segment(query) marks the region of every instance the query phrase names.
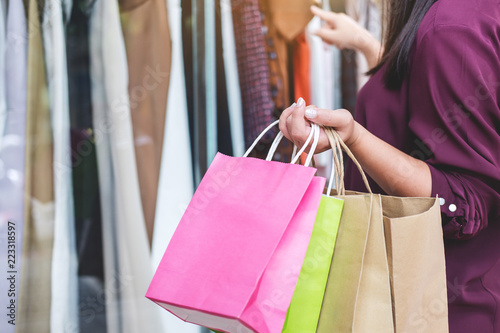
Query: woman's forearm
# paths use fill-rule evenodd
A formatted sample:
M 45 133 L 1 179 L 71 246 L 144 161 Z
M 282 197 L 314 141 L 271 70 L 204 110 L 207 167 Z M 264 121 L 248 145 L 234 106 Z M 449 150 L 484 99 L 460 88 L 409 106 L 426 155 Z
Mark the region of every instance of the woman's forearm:
M 382 46 L 380 42 L 372 35 L 367 31 L 366 31 L 359 43 L 359 47 L 358 50 L 364 55 L 367 61 L 368 65 L 370 69 L 374 67 L 379 63 L 382 52 Z
M 350 149 L 365 171 L 385 192 L 391 195 L 413 197 L 429 197 L 432 193 L 432 180 L 429 166 L 424 162 L 416 159 L 404 153 L 372 134 L 358 123 L 354 121 L 351 113 L 343 109 L 336 110 L 320 109 L 313 107 L 306 107 L 303 99 L 299 99 L 297 103 L 284 110 L 280 118 L 280 129 L 284 135 L 298 146 L 302 146 L 311 132 L 309 121 L 324 126 L 334 128 L 340 137 Z M 326 135 L 320 136 L 317 151 L 323 151 L 331 147 Z
M 313 33 L 320 37 L 325 42 L 336 46 L 340 49 L 353 49 L 364 54 L 371 69 L 378 64 L 382 49 L 381 43 L 366 29 L 359 24 L 354 19 L 343 13 L 337 13 L 326 11 L 315 6 L 311 6 L 311 10 L 313 14 L 321 18 L 325 23 L 325 25 Z
M 429 197 L 432 193 L 432 180 L 429 167 L 425 162 L 414 158 L 404 153 L 382 140 L 378 138 L 356 122 L 356 129 L 357 133 L 356 138 L 350 145 L 350 149 L 365 171 L 384 191 L 390 195 L 413 197 Z

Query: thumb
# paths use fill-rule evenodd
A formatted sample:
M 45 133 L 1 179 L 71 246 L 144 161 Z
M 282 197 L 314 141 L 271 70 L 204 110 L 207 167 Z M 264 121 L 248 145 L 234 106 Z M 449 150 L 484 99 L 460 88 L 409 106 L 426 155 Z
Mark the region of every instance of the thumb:
M 353 120 L 352 115 L 349 111 L 344 109 L 334 110 L 330 110 L 314 108 L 308 108 L 305 113 L 305 117 L 310 121 L 319 125 L 336 128 L 341 128 L 349 124 Z

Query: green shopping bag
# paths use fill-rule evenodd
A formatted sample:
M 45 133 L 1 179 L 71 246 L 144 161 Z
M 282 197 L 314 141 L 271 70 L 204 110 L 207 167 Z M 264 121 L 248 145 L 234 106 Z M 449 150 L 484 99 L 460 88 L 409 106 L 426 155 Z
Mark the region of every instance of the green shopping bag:
M 343 207 L 343 200 L 338 198 L 323 196 L 321 200 L 311 238 L 304 261 L 288 312 L 282 332 L 293 333 L 315 332 L 319 318 L 328 277 L 334 248 L 338 229 Z

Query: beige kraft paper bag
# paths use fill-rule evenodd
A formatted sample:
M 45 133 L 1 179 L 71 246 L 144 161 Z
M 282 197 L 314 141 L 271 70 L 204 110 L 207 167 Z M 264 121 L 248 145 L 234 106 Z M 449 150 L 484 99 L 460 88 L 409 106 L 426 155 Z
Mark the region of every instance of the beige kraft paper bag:
M 423 198 L 405 198 L 385 196 L 381 196 L 384 218 L 385 233 L 391 280 L 393 308 L 396 332 L 434 332 L 439 333 L 448 331 L 448 313 L 444 247 L 441 221 L 440 206 L 437 199 Z
M 369 193 L 345 192 L 343 184 L 343 164 L 341 160 L 336 167 L 340 180 L 338 192 L 344 201 L 344 206 L 317 332 L 387 332 L 406 333 L 431 332 L 435 333 L 448 332 L 445 262 L 439 203 L 435 198 L 403 198 L 372 194 L 365 176 L 354 157 L 340 139 L 334 130 L 325 129 L 333 149 L 342 147 L 359 167 Z

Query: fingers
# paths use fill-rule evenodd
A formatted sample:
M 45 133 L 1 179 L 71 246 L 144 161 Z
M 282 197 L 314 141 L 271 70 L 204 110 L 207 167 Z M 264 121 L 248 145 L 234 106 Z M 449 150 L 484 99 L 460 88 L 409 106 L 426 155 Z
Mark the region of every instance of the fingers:
M 332 25 L 332 28 L 336 27 L 335 26 L 336 17 L 338 14 L 333 12 L 327 11 L 324 10 L 316 6 L 311 6 L 310 9 L 313 14 L 317 16 L 322 20 Z
M 311 130 L 311 126 L 309 122 L 305 119 L 305 113 L 307 109 L 304 101 L 301 97 L 297 102 L 297 106 L 294 112 L 290 115 L 291 120 L 289 124 L 288 131 L 294 142 L 299 148 L 303 145 L 309 135 Z
M 303 98 L 299 98 L 296 103 L 294 103 L 289 107 L 283 111 L 280 117 L 279 122 L 279 129 L 289 140 L 293 142 L 293 138 L 292 137 L 293 133 L 291 133 L 292 125 L 292 119 L 293 119 L 292 115 L 297 112 L 301 112 L 303 117 L 306 108 L 306 104 Z
M 350 122 L 352 121 L 352 116 L 350 112 L 344 109 L 334 110 L 330 110 L 314 108 L 310 108 L 304 114 L 306 118 L 310 121 L 322 126 L 337 128 L 346 126 Z
M 312 33 L 319 37 L 325 42 L 329 44 L 331 44 L 341 49 L 344 47 L 339 42 L 341 39 L 341 33 L 335 30 L 332 30 L 328 28 L 321 28 Z
M 295 109 L 297 104 L 293 103 L 292 105 L 283 111 L 279 119 L 279 128 L 280 130 L 284 135 L 287 139 L 291 140 L 291 138 L 288 132 L 288 127 L 287 123 L 290 116 L 293 112 Z
M 307 116 L 316 113 L 316 117 L 312 117 L 314 122 L 320 124 L 325 117 L 323 111 L 327 112 L 328 110 L 322 110 L 322 114 L 318 117 L 319 112 L 316 110 L 320 110 L 316 106 L 312 105 L 306 107 L 305 102 L 301 97 L 299 100 L 283 111 L 279 121 L 279 127 L 284 136 L 286 137 L 298 147 L 301 148 L 306 141 L 312 129 L 311 124 Z M 324 151 L 330 148 L 329 142 L 323 130 L 321 129 L 319 143 L 315 153 L 318 153 Z M 331 121 L 326 121 L 326 123 L 336 123 Z M 310 143 L 308 149 L 310 149 L 311 145 Z
M 304 116 L 307 108 L 305 102 L 303 98 L 299 98 L 297 102 L 293 104 L 282 112 L 279 121 L 279 127 L 284 136 L 292 142 L 298 146 L 299 146 L 305 142 L 310 132 L 311 128 L 310 123 L 306 120 Z

